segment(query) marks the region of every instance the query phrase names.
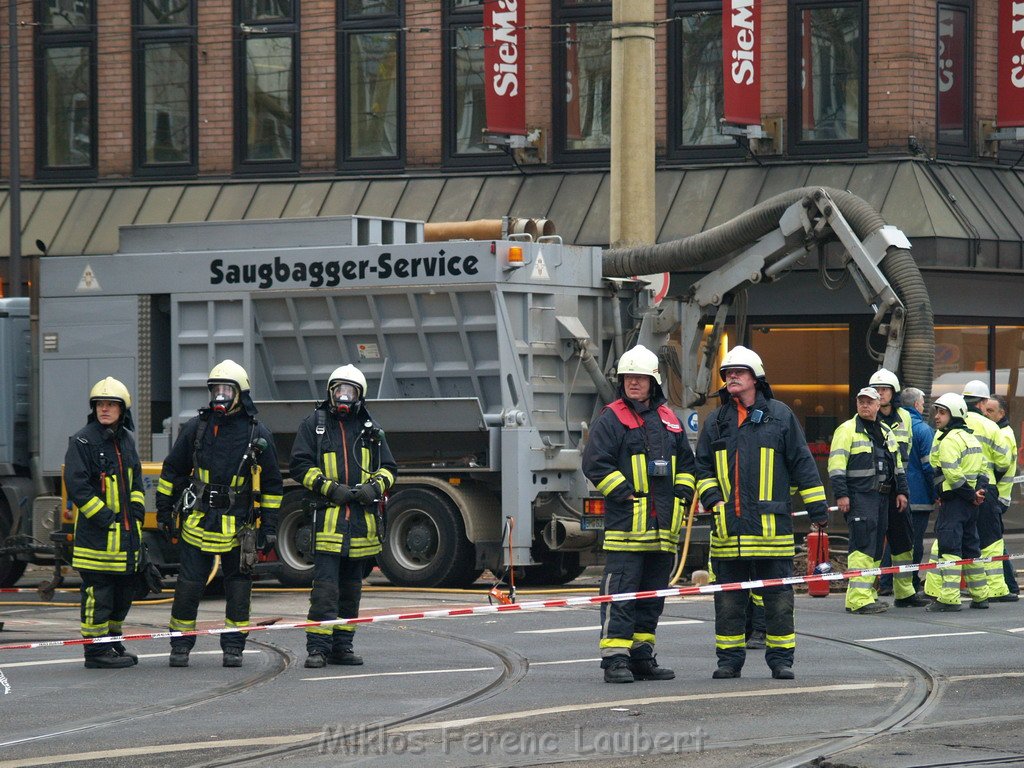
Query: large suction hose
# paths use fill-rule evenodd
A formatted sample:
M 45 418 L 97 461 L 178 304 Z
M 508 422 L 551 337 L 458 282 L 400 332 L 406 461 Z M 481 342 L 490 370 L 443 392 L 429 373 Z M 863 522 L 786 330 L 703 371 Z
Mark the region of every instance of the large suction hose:
M 727 222 L 708 230 L 679 240 L 649 246 L 605 250 L 603 257 L 603 273 L 605 277 L 625 277 L 662 272 L 676 272 L 696 269 L 748 246 L 778 227 L 781 215 L 789 206 L 822 189 L 829 195 L 862 242 L 886 224 L 879 213 L 864 200 L 848 192 L 831 188 L 805 187 L 776 195 Z M 931 392 L 934 363 L 934 319 L 930 300 L 921 274 L 909 251 L 892 246 L 879 266 L 906 308 L 900 378 L 902 385 L 916 387 L 927 393 Z

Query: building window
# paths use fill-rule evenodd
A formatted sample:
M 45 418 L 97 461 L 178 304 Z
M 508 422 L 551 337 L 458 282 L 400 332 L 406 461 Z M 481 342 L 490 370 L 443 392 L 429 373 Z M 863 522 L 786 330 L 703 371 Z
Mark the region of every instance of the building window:
M 196 83 L 195 4 L 179 0 L 141 0 L 134 4 L 134 125 L 134 152 L 136 173 L 141 175 L 194 174 L 197 166 L 196 135 Z
M 587 3 L 577 0 L 556 1 L 553 15 L 555 20 L 553 35 L 553 88 L 555 127 L 555 157 L 562 162 L 585 162 L 608 163 L 611 140 L 611 2 Z
M 347 0 L 339 5 L 339 110 L 339 159 L 345 165 L 371 165 L 375 167 L 394 167 L 400 165 L 404 154 L 404 90 L 403 86 L 404 58 L 400 34 L 402 23 L 398 0 Z
M 969 5 L 958 3 L 941 3 L 937 10 L 937 70 L 936 85 L 937 149 L 940 154 L 966 156 L 973 155 L 971 145 L 971 96 L 973 92 L 972 77 L 971 15 Z
M 297 170 L 299 157 L 299 123 L 296 96 L 298 92 L 298 4 L 292 0 L 241 0 L 239 7 L 236 70 L 236 168 L 243 172 L 283 172 Z
M 96 95 L 96 43 L 95 4 L 90 0 L 43 0 L 37 4 L 36 123 L 37 175 L 41 178 L 94 176 L 97 168 Z
M 443 136 L 445 164 L 451 166 L 492 166 L 509 164 L 508 156 L 495 146 L 485 143 L 486 113 L 484 59 L 483 0 L 445 0 L 444 43 Z
M 673 156 L 719 158 L 723 156 L 741 155 L 735 138 L 720 133 L 720 120 L 724 114 L 724 96 L 722 46 L 722 16 L 720 3 L 682 2 L 674 5 L 673 20 L 669 28 L 669 127 L 670 133 L 669 154 Z
M 790 151 L 797 154 L 862 153 L 866 151 L 866 14 L 863 2 L 842 3 L 823 0 L 796 0 L 790 5 L 789 50 L 790 71 L 799 75 L 790 78 L 789 93 Z

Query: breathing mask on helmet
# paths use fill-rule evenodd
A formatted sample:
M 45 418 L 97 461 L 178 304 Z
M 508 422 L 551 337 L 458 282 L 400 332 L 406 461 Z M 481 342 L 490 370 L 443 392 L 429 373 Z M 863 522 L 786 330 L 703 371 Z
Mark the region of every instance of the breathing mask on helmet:
M 343 381 L 338 381 L 330 388 L 331 402 L 336 412 L 344 415 L 350 413 L 356 406 L 359 400 L 360 391 L 358 387 L 351 383 Z
M 210 406 L 213 411 L 218 414 L 224 414 L 231 410 L 235 403 L 238 395 L 236 387 L 230 383 L 222 382 L 216 382 L 209 385 L 210 397 Z

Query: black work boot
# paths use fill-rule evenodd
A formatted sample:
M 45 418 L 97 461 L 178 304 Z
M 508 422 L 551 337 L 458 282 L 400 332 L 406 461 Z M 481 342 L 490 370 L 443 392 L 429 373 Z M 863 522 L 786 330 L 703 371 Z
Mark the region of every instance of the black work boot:
M 169 658 L 169 667 L 189 667 L 189 657 L 190 649 L 186 647 L 176 646 L 172 646 Z
M 101 653 L 85 656 L 84 667 L 88 669 L 118 669 L 131 667 L 135 664 L 130 658 L 118 655 L 113 648 L 105 648 Z
M 792 680 L 796 678 L 791 666 L 783 665 L 778 665 L 772 669 L 772 676 L 774 679 L 787 680 Z
M 304 668 L 322 668 L 326 666 L 327 662 L 325 655 L 323 653 L 315 652 L 311 652 L 307 657 L 304 663 Z
M 628 666 L 635 680 L 670 680 L 675 678 L 675 674 L 673 670 L 659 666 L 656 660 L 656 656 L 652 655 L 645 657 L 631 657 Z
M 617 655 L 611 657 L 602 663 L 604 670 L 604 681 L 607 683 L 633 683 L 635 678 L 632 671 L 629 657 L 625 655 Z
M 748 649 L 764 649 L 766 646 L 766 634 L 764 631 L 756 630 L 752 630 L 749 637 L 746 639 L 745 646 Z
M 332 650 L 327 659 L 327 663 L 332 665 L 353 666 L 363 665 L 363 658 L 353 653 L 352 647 L 341 647 Z
M 912 607 L 925 607 L 932 602 L 921 592 L 918 592 L 906 598 L 898 598 L 894 600 L 894 605 L 899 608 Z
M 135 653 L 128 651 L 122 642 L 110 643 L 110 646 L 118 656 L 131 659 L 133 665 L 138 665 L 138 657 Z M 121 633 L 113 634 L 108 636 L 116 636 Z
M 741 677 L 741 670 L 738 668 L 727 666 L 719 666 L 712 674 L 712 679 L 732 679 Z
M 223 667 L 241 667 L 243 658 L 241 649 L 226 649 L 223 651 L 222 664 Z

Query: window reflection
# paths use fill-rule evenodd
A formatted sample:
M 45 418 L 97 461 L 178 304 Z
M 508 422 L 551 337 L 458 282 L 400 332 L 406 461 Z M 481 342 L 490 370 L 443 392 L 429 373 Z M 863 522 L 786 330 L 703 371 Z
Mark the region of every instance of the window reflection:
M 460 27 L 455 32 L 455 112 L 456 153 L 488 152 L 490 148 L 481 141 L 486 125 L 486 111 L 483 72 L 484 68 L 483 31 L 481 27 Z
M 967 11 L 940 6 L 938 11 L 937 48 L 937 102 L 939 141 L 944 143 L 963 144 L 966 140 L 966 105 L 965 101 L 967 68 L 966 53 L 968 49 L 967 30 Z
M 801 140 L 832 140 L 859 139 L 861 58 L 862 52 L 860 7 L 838 7 L 803 10 L 801 14 L 801 71 L 802 115 Z
M 569 24 L 565 47 L 566 147 L 573 150 L 594 149 L 604 149 L 610 147 L 611 115 L 611 85 L 610 24 L 606 23 L 590 24 Z
M 246 160 L 293 160 L 294 85 L 292 37 L 253 37 L 245 40 L 246 92 L 247 135 L 248 141 Z
M 398 100 L 397 85 L 398 35 L 392 32 L 356 34 L 349 36 L 348 90 L 349 142 L 348 154 L 352 157 L 395 157 L 398 153 Z
M 719 132 L 719 120 L 724 113 L 724 96 L 722 54 L 722 14 L 715 12 L 703 11 L 679 18 L 681 34 L 678 86 L 680 90 L 681 117 L 679 143 L 683 145 L 734 145 L 733 139 Z
M 90 97 L 90 56 L 88 47 L 69 46 L 46 49 L 44 54 L 46 86 L 46 165 L 50 167 L 89 166 L 92 161 L 92 107 Z
M 147 26 L 168 25 L 184 25 L 189 24 L 191 0 L 143 0 L 140 4 L 142 24 Z
M 89 26 L 92 15 L 92 0 L 46 0 L 42 7 L 42 26 L 44 30 L 68 31 L 68 30 L 85 28 Z
M 150 43 L 143 46 L 142 56 L 144 87 L 144 102 L 142 119 L 145 142 L 145 164 L 187 163 L 191 161 L 191 44 L 185 41 L 167 43 Z

